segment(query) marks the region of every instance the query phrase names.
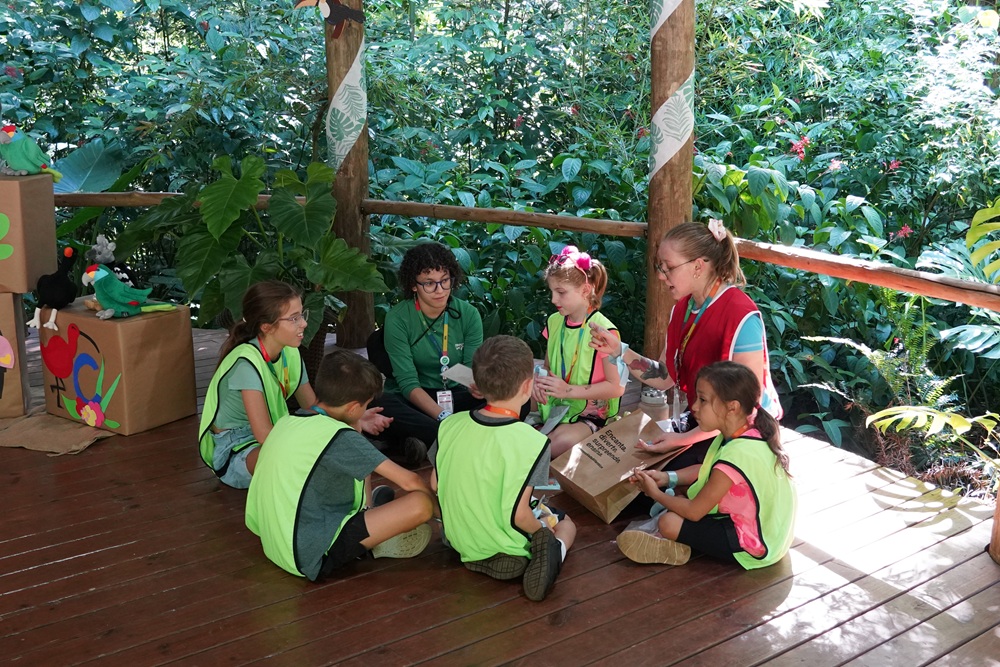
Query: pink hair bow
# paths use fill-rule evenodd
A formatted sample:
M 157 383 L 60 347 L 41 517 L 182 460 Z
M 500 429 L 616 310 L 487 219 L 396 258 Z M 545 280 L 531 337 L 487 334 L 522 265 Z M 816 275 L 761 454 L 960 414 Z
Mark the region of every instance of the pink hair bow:
M 586 274 L 590 270 L 592 265 L 590 256 L 587 252 L 582 252 L 575 246 L 569 245 L 564 247 L 558 255 L 553 255 L 550 259 L 550 264 L 564 265 L 566 262 L 570 262 Z
M 711 218 L 708 223 L 708 228 L 716 240 L 720 242 L 724 240 L 726 236 L 726 231 L 723 223 L 721 219 Z

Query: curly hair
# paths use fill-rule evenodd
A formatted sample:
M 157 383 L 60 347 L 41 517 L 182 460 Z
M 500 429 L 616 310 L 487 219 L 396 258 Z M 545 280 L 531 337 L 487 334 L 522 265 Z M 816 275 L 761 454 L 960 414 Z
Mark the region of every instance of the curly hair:
M 417 278 L 423 272 L 435 270 L 448 273 L 452 279 L 452 290 L 461 281 L 464 275 L 454 255 L 449 248 L 439 243 L 430 242 L 415 246 L 406 252 L 400 265 L 398 276 L 399 286 L 405 296 L 409 297 L 417 286 Z

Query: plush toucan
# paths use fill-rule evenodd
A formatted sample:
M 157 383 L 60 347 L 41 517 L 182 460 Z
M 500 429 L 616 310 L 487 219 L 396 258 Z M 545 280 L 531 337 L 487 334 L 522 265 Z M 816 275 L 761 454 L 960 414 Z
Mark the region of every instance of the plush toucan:
M 49 307 L 51 311 L 48 321 L 41 326 L 57 331 L 56 318 L 58 310 L 64 308 L 74 301 L 78 292 L 77 286 L 71 279 L 69 274 L 76 259 L 73 247 L 65 247 L 56 272 L 41 276 L 36 283 L 36 290 L 38 301 L 33 318 L 27 323 L 29 327 L 38 328 L 40 324 L 41 307 Z
M 334 27 L 332 38 L 339 38 L 345 26 L 345 21 L 350 20 L 363 25 L 365 21 L 364 13 L 360 10 L 351 8 L 342 4 L 341 0 L 298 0 L 294 6 L 295 9 L 307 6 L 319 6 L 321 14 L 324 18 L 325 22 Z
M 99 319 L 121 318 L 135 315 L 144 312 L 171 310 L 176 306 L 169 304 L 149 304 L 148 299 L 151 289 L 140 289 L 128 286 L 116 279 L 113 273 L 107 266 L 100 264 L 95 264 L 88 267 L 82 278 L 83 285 L 93 285 L 97 299 L 101 307 L 96 314 Z

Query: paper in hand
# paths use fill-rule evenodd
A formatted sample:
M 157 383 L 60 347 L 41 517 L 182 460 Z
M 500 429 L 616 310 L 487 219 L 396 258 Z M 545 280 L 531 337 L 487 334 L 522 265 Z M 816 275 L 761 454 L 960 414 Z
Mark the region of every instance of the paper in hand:
M 459 383 L 466 387 L 471 387 L 474 383 L 474 379 L 472 369 L 464 364 L 457 364 L 448 368 L 442 375 L 446 379 Z

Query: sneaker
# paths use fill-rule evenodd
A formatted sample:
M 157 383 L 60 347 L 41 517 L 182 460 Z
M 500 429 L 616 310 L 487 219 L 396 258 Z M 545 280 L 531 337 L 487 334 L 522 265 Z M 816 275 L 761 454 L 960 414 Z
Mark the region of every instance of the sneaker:
M 633 562 L 642 563 L 654 563 L 674 565 L 682 565 L 690 560 L 691 552 L 690 547 L 681 543 L 664 538 L 655 536 L 643 531 L 635 530 L 626 530 L 617 536 L 617 543 L 622 553 Z
M 524 573 L 523 586 L 525 594 L 530 600 L 537 601 L 543 600 L 553 585 L 561 568 L 562 561 L 561 544 L 550 529 L 543 527 L 532 535 L 530 546 L 531 559 Z
M 486 559 L 464 563 L 465 567 L 471 571 L 485 574 L 497 580 L 510 580 L 520 577 L 524 574 L 529 562 L 529 558 L 499 553 Z
M 414 557 L 422 553 L 429 543 L 431 538 L 431 527 L 425 523 L 409 531 L 395 536 L 373 547 L 372 552 L 374 558 L 409 558 Z
M 372 502 L 371 507 L 378 507 L 387 504 L 395 499 L 395 490 L 385 485 L 380 485 L 373 489 L 372 494 Z
M 421 466 L 427 459 L 428 446 L 421 440 L 413 436 L 405 438 L 403 442 L 403 449 L 404 459 L 407 467 L 414 468 Z

